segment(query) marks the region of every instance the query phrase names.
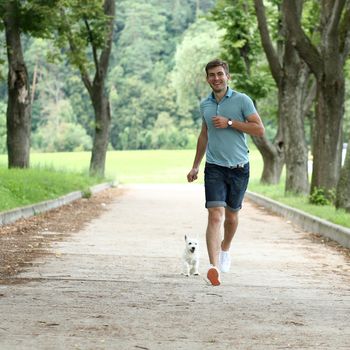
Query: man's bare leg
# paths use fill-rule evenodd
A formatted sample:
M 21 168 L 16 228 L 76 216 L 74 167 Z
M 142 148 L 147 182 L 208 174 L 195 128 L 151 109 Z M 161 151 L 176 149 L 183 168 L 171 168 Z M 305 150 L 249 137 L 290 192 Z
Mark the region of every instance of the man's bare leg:
M 221 239 L 220 231 L 223 219 L 224 212 L 224 208 L 208 208 L 208 224 L 206 234 L 206 238 L 209 260 L 210 264 L 215 265 L 213 266 L 218 266 L 218 258 L 220 249 Z
M 229 251 L 231 244 L 233 238 L 236 232 L 238 225 L 238 211 L 234 212 L 226 208 L 225 211 L 224 232 L 224 237 L 221 243 L 221 250 L 225 251 Z

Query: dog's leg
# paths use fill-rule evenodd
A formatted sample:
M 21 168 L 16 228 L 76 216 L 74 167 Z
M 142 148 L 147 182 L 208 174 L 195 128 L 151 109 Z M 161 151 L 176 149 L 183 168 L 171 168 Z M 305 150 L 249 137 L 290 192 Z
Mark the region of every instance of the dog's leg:
M 183 262 L 183 275 L 187 276 L 187 278 L 190 274 L 190 267 L 188 263 L 187 262 Z
M 199 261 L 198 259 L 195 263 L 194 267 L 193 268 L 194 272 L 193 270 L 193 273 L 195 276 L 201 275 L 199 273 Z

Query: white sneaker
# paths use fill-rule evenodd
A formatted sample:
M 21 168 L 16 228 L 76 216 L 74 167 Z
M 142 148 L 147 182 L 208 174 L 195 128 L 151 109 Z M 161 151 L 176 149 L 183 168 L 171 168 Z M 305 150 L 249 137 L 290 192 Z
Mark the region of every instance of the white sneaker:
M 219 267 L 220 271 L 225 273 L 230 271 L 231 261 L 230 253 L 229 251 L 220 251 L 219 258 Z

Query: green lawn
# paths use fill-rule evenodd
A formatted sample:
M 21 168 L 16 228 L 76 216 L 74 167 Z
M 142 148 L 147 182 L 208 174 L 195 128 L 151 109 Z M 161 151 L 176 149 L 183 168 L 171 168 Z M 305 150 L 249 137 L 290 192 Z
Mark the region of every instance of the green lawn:
M 143 150 L 139 151 L 110 151 L 107 155 L 105 176 L 115 180 L 119 183 L 127 184 L 132 183 L 187 183 L 186 175 L 192 167 L 193 159 L 195 154 L 195 150 Z M 48 168 L 66 171 L 83 172 L 87 174 L 90 160 L 90 152 L 85 152 L 63 153 L 35 153 L 31 154 L 31 167 Z M 258 151 L 254 150 L 250 154 L 251 162 L 251 175 L 252 179 L 259 179 L 262 169 L 262 162 L 261 157 Z M 6 166 L 7 162 L 6 156 L 0 154 L 0 165 Z M 203 183 L 203 172 L 202 170 L 198 181 Z
M 115 180 L 119 183 L 127 184 L 132 183 L 186 183 L 186 176 L 192 165 L 194 155 L 194 151 L 190 150 L 157 150 L 151 151 L 146 150 L 142 151 L 110 151 L 107 155 L 105 176 Z M 36 167 L 47 167 L 64 171 L 83 172 L 87 174 L 90 160 L 90 152 L 75 152 L 73 153 L 35 153 L 31 154 L 31 166 Z M 0 166 L 8 164 L 6 156 L 0 155 Z
M 33 169 L 26 170 L 27 174 L 20 170 L 6 170 L 7 159 L 6 155 L 0 155 L 0 211 L 13 207 L 28 204 L 32 201 L 48 199 L 76 189 L 81 189 L 103 180 L 88 178 L 88 171 L 90 156 L 90 152 L 77 152 L 75 153 L 31 153 L 31 165 Z M 192 165 L 195 152 L 194 150 L 146 150 L 142 151 L 109 151 L 107 155 L 106 170 L 106 177 L 121 184 L 148 183 L 187 183 L 186 176 Z M 259 153 L 253 146 L 250 154 L 251 172 L 251 179 L 248 189 L 288 205 L 343 226 L 350 227 L 350 215 L 341 210 L 336 210 L 331 206 L 320 206 L 310 205 L 306 197 L 285 196 L 284 189 L 284 181 L 283 177 L 280 185 L 272 186 L 260 185 L 259 180 L 261 175 L 263 162 Z M 203 162 L 198 182 L 203 184 Z M 18 185 L 23 189 L 17 189 Z M 35 195 L 38 191 L 41 195 Z

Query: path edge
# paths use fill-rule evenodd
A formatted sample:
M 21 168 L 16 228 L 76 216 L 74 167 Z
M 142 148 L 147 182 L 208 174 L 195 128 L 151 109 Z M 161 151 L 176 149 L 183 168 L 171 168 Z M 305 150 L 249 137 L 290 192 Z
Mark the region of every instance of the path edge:
M 34 216 L 40 213 L 46 212 L 53 209 L 57 208 L 82 198 L 86 195 L 86 191 L 75 191 L 52 200 L 43 201 L 35 204 L 17 208 L 6 211 L 0 212 L 0 226 L 9 224 L 14 222 L 18 220 Z M 114 182 L 108 182 L 99 184 L 98 184 L 89 188 L 92 195 L 107 189 L 115 186 Z
M 337 242 L 344 247 L 350 248 L 350 229 L 347 228 L 340 225 L 334 224 L 328 221 L 306 213 L 273 200 L 253 192 L 247 191 L 245 196 L 260 206 L 270 210 L 274 213 L 289 219 L 295 224 L 305 230 L 314 233 L 327 237 Z

